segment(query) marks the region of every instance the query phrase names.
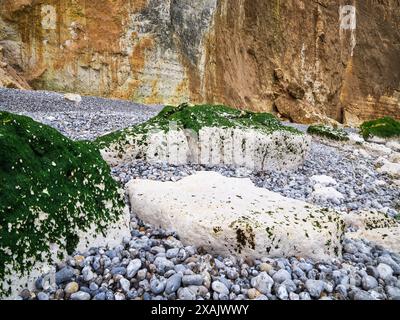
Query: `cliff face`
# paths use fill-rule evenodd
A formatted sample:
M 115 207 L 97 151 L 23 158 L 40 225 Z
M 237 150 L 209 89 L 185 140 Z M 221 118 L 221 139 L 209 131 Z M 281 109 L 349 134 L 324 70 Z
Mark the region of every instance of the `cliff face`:
M 337 120 L 356 121 L 388 114 L 400 118 L 400 0 L 327 1 L 273 0 L 98 0 L 94 1 L 76 0 L 1 0 L 0 41 L 9 64 L 21 73 L 33 87 L 39 88 L 132 99 L 147 103 L 212 102 L 226 103 L 235 107 L 266 111 L 277 110 L 286 117 L 303 122 L 303 113 L 321 113 Z

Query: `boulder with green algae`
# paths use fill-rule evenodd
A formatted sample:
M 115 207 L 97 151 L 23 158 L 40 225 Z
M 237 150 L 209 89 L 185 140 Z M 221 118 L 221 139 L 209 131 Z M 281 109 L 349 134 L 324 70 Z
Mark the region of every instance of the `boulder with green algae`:
M 246 167 L 257 170 L 280 169 L 290 169 L 295 168 L 302 164 L 310 146 L 310 138 L 293 128 L 282 125 L 272 114 L 251 112 L 234 109 L 223 105 L 193 105 L 183 104 L 177 107 L 167 106 L 157 116 L 145 123 L 135 126 L 101 137 L 96 141 L 102 152 L 103 158 L 112 165 L 141 159 L 158 162 L 165 162 L 176 165 L 191 163 L 209 165 L 217 165 L 221 164 Z
M 343 129 L 335 128 L 323 125 L 313 125 L 308 128 L 307 132 L 312 135 L 314 135 L 332 140 L 339 141 L 349 141 L 349 137 L 348 133 L 344 130 Z
M 361 133 L 365 140 L 366 139 L 374 137 L 383 138 L 400 138 L 400 122 L 390 117 L 385 117 L 376 120 L 364 122 L 360 127 Z
M 92 245 L 115 245 L 120 243 L 121 236 L 129 235 L 128 223 L 129 215 L 125 207 L 123 193 L 111 176 L 109 168 L 96 147 L 88 142 L 75 142 L 65 137 L 56 130 L 26 117 L 0 111 L 0 292 L 0 296 L 12 297 L 16 295 L 18 290 L 26 286 L 31 286 L 36 276 L 50 265 L 76 250 L 82 250 Z

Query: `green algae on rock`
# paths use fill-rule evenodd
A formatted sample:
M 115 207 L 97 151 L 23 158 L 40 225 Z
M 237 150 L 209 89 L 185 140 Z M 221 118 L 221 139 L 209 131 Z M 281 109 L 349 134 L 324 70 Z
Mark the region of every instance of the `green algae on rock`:
M 390 117 L 386 117 L 375 120 L 364 122 L 360 127 L 361 133 L 365 140 L 372 137 L 387 138 L 391 138 L 400 137 L 400 122 Z
M 309 134 L 318 136 L 332 140 L 339 141 L 347 141 L 349 140 L 349 136 L 347 132 L 342 129 L 339 129 L 322 125 L 313 125 L 309 127 L 307 131 Z
M 176 107 L 167 106 L 157 116 L 142 124 L 125 129 L 99 138 L 95 141 L 102 151 L 102 155 L 112 166 L 124 161 L 133 161 L 137 159 L 153 160 L 175 164 L 196 163 L 217 165 L 222 164 L 244 166 L 249 165 L 249 160 L 256 162 L 255 168 L 262 170 L 273 164 L 284 167 L 293 168 L 302 162 L 309 147 L 309 138 L 295 128 L 282 125 L 278 119 L 269 113 L 260 113 L 238 110 L 222 105 L 196 105 L 182 104 Z
M 290 132 L 296 134 L 301 134 L 301 132 L 294 128 L 282 125 L 278 119 L 273 115 L 269 113 L 256 113 L 248 111 L 243 111 L 222 105 L 190 105 L 186 103 L 176 106 L 167 106 L 155 117 L 144 123 L 118 131 L 109 134 L 98 138 L 95 142 L 102 148 L 107 147 L 114 143 L 118 142 L 122 147 L 131 136 L 142 135 L 144 140 L 146 135 L 153 129 L 161 129 L 168 132 L 170 122 L 176 122 L 178 128 L 185 129 L 191 129 L 198 133 L 203 127 L 240 128 L 251 128 L 266 132 L 270 132 L 278 130 Z
M 78 244 L 96 234 L 105 234 L 110 224 L 118 222 L 121 218 L 125 207 L 123 194 L 110 174 L 110 169 L 95 146 L 88 142 L 75 142 L 65 137 L 54 129 L 34 121 L 30 118 L 0 111 L 0 281 L 0 296 L 9 296 L 12 290 L 11 274 L 27 275 L 36 263 L 50 263 L 56 259 L 62 259 L 63 255 L 71 253 L 77 248 Z M 86 238 L 82 239 L 84 233 Z

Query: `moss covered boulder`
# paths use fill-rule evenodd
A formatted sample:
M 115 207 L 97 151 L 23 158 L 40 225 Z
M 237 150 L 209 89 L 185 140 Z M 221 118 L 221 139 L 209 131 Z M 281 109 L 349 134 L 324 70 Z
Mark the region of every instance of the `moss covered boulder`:
M 247 167 L 256 170 L 281 169 L 290 169 L 298 167 L 304 160 L 310 145 L 310 138 L 297 130 L 283 125 L 273 115 L 266 113 L 256 113 L 238 110 L 222 105 L 193 105 L 183 104 L 177 107 L 167 106 L 157 116 L 145 123 L 101 137 L 96 142 L 102 151 L 103 157 L 112 165 L 141 159 L 149 161 L 164 162 L 177 165 L 191 163 L 209 165 L 217 165 L 221 164 Z
M 376 120 L 365 122 L 360 126 L 361 133 L 365 140 L 375 137 L 387 139 L 394 138 L 400 138 L 400 122 L 390 117 L 385 117 Z
M 20 288 L 31 285 L 35 278 L 43 269 L 76 250 L 82 250 L 93 245 L 111 245 L 120 243 L 121 237 L 129 234 L 128 224 L 129 214 L 125 207 L 123 193 L 111 176 L 107 163 L 103 160 L 97 147 L 87 142 L 75 142 L 63 136 L 56 130 L 26 117 L 0 111 L 0 280 L 0 296 L 13 296 Z
M 309 127 L 307 131 L 309 134 L 328 139 L 336 141 L 349 141 L 349 136 L 347 132 L 345 130 L 331 127 L 323 125 L 313 125 Z

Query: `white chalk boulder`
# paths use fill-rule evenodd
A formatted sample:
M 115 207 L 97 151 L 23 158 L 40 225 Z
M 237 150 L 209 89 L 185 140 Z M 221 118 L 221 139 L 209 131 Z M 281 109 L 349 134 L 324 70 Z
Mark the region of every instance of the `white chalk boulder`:
M 346 224 L 345 225 L 356 231 L 346 233 L 346 237 L 354 239 L 363 239 L 379 245 L 395 253 L 400 254 L 400 222 L 380 212 L 374 211 L 363 211 L 365 212 L 347 214 L 343 216 Z
M 147 136 L 139 135 L 129 138 L 129 142 L 123 146 L 123 153 L 120 152 L 120 148 L 118 143 L 102 150 L 102 156 L 112 166 L 128 162 L 132 162 L 139 158 L 155 163 L 168 163 L 174 165 L 194 164 L 213 165 L 228 165 L 247 168 L 251 170 L 262 171 L 275 169 L 280 170 L 289 170 L 297 168 L 303 163 L 310 147 L 311 138 L 305 135 L 294 134 L 286 131 L 277 131 L 269 133 L 264 133 L 253 129 L 206 127 L 200 130 L 197 136 L 186 130 L 171 130 L 167 132 L 161 131 L 151 133 Z
M 67 100 L 75 103 L 78 104 L 82 101 L 82 99 L 81 95 L 72 93 L 67 93 L 65 94 L 64 95 L 64 99 L 66 99 Z
M 223 106 L 192 106 L 184 104 L 177 107 L 165 107 L 159 115 L 142 124 L 102 137 L 97 140 L 104 159 L 112 166 L 134 161 L 138 159 L 159 163 L 168 163 L 174 165 L 194 164 L 211 165 L 226 165 L 245 168 L 256 171 L 275 170 L 288 170 L 297 168 L 303 163 L 311 145 L 311 137 L 293 128 L 282 125 L 272 114 L 246 112 Z
M 322 260 L 341 257 L 341 238 L 344 232 L 344 222 L 336 212 L 311 205 L 305 202 L 288 198 L 262 188 L 255 187 L 250 179 L 228 178 L 214 172 L 199 172 L 176 182 L 162 182 L 146 180 L 132 180 L 127 185 L 132 210 L 139 218 L 155 226 L 177 231 L 183 243 L 195 245 L 214 253 L 223 255 L 236 254 L 243 257 L 259 258 L 264 257 L 284 257 L 297 256 Z

